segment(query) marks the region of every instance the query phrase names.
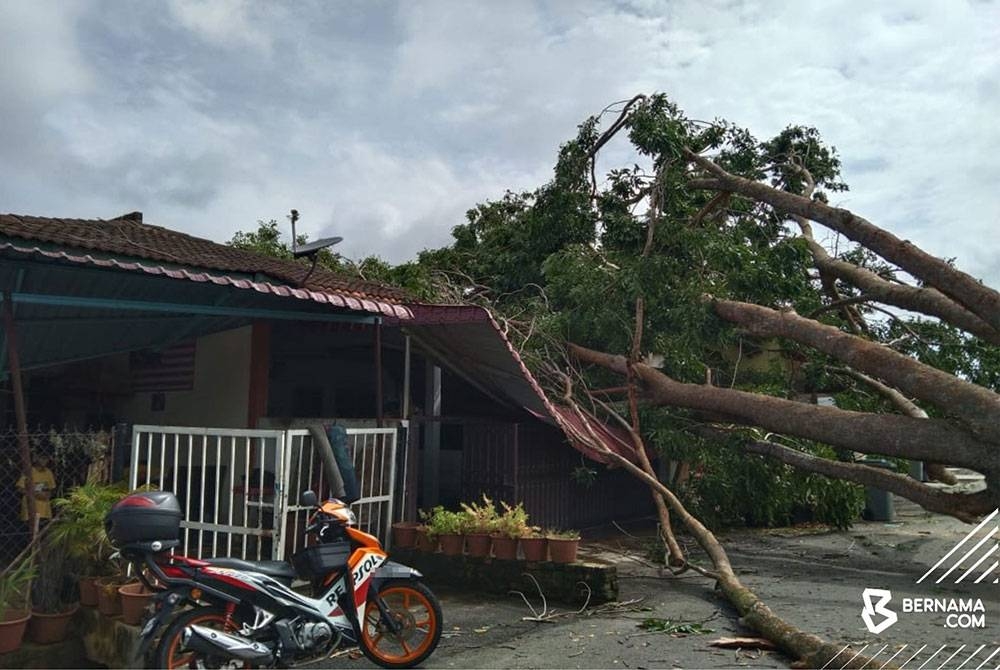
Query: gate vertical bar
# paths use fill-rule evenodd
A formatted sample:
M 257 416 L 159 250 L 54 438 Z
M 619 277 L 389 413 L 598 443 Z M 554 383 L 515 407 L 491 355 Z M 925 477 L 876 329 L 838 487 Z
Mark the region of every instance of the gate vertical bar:
M 193 441 L 193 435 L 188 433 L 188 455 L 186 469 L 185 508 L 185 513 L 184 517 L 185 521 L 190 520 L 191 489 Z M 189 551 L 190 529 L 185 525 L 184 534 L 184 550 L 186 554 Z
M 273 497 L 273 507 L 274 519 L 272 524 L 274 536 L 272 543 L 272 560 L 284 560 L 285 548 L 285 516 L 288 505 L 288 492 L 290 488 L 287 479 L 287 457 L 292 439 L 287 431 L 283 431 L 275 440 L 275 489 Z
M 391 531 L 393 520 L 395 494 L 394 490 L 396 479 L 396 449 L 398 432 L 394 432 L 386 437 L 390 437 L 390 473 L 388 495 L 388 522 L 387 527 L 390 531 L 385 534 L 385 542 L 387 548 L 391 548 Z
M 129 478 L 129 486 L 131 490 L 138 488 L 138 462 L 140 447 L 141 431 L 133 430 L 131 464 Z
M 236 447 L 236 436 L 230 436 L 230 463 L 228 468 L 229 474 L 229 486 L 227 498 L 228 504 L 228 525 L 233 526 L 234 501 L 235 481 Z M 233 532 L 227 533 L 227 547 L 226 556 L 231 556 L 232 552 L 232 538 Z M 250 439 L 247 439 L 248 444 Z

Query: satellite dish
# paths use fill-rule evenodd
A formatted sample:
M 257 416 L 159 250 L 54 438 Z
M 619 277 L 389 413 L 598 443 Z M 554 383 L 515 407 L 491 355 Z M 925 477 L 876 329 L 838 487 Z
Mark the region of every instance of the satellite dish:
M 337 236 L 336 237 L 322 238 L 297 247 L 293 251 L 294 258 L 299 258 L 312 255 L 325 248 L 333 246 L 341 242 L 344 238 Z

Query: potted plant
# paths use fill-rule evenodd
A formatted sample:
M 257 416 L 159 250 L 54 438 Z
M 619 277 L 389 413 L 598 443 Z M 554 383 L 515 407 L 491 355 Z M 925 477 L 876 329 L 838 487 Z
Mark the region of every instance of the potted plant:
M 97 589 L 97 609 L 103 615 L 109 617 L 116 616 L 122 613 L 122 600 L 119 588 L 129 582 L 124 570 L 110 559 L 108 563 L 116 568 L 115 572 L 100 577 L 95 580 L 95 585 Z
M 69 573 L 70 559 L 63 545 L 49 536 L 43 539 L 37 557 L 37 575 L 31 590 L 32 615 L 28 627 L 28 634 L 31 641 L 40 644 L 50 644 L 64 640 L 70 620 L 79 607 L 79 603 L 74 585 Z
M 464 547 L 463 517 L 459 512 L 449 511 L 438 505 L 433 511 L 427 522 L 429 535 L 437 537 L 440 542 L 442 553 L 449 555 L 462 555 Z
M 500 502 L 503 509 L 496 521 L 496 532 L 492 535 L 493 553 L 496 558 L 506 560 L 515 560 L 517 556 L 517 551 L 519 539 L 524 536 L 528 528 L 528 516 L 523 507 L 522 502 L 512 507 L 505 502 Z
M 548 548 L 548 540 L 538 527 L 530 527 L 525 535 L 521 537 L 520 542 L 521 549 L 525 560 L 533 562 L 541 562 L 547 560 Z
M 473 503 L 461 503 L 464 530 L 466 537 L 466 546 L 470 556 L 485 557 L 490 555 L 492 541 L 491 534 L 496 530 L 498 514 L 492 500 L 483 494 L 481 504 Z
M 419 513 L 422 523 L 417 526 L 415 533 L 415 546 L 418 551 L 433 553 L 437 550 L 438 544 L 438 538 L 431 534 L 428 524 L 430 517 L 434 514 L 434 509 L 429 512 L 420 509 Z
M 400 521 L 393 524 L 391 528 L 392 532 L 392 548 L 411 548 L 415 546 L 417 530 L 419 524 L 415 522 Z
M 35 572 L 30 558 L 8 568 L 0 578 L 0 653 L 8 653 L 19 648 L 23 639 L 26 627 L 31 615 L 28 609 L 28 591 Z
M 124 485 L 111 485 L 89 482 L 73 489 L 65 498 L 53 501 L 59 513 L 50 532 L 53 540 L 61 544 L 72 561 L 79 584 L 81 605 L 97 606 L 96 580 L 100 577 L 114 574 L 116 568 L 109 562 L 113 550 L 104 531 L 104 520 L 111 507 L 129 491 Z
M 576 559 L 580 538 L 580 534 L 574 530 L 563 530 L 561 531 L 549 531 L 547 534 L 548 546 L 552 561 L 558 563 L 573 563 Z
M 141 582 L 129 582 L 119 587 L 118 590 L 121 606 L 122 618 L 124 623 L 135 626 L 141 623 L 146 608 L 152 601 L 154 593 Z

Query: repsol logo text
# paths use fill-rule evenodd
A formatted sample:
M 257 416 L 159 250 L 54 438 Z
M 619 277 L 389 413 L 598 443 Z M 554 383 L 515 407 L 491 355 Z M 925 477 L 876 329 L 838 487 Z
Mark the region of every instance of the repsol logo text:
M 376 554 L 369 554 L 359 565 L 353 572 L 353 581 L 356 587 L 361 584 L 374 568 L 378 566 L 383 561 L 382 557 Z

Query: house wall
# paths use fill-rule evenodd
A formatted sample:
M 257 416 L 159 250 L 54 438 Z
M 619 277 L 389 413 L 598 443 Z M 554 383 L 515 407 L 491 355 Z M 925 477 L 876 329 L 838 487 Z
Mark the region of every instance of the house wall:
M 124 421 L 140 424 L 242 428 L 247 428 L 250 375 L 251 327 L 247 326 L 200 337 L 197 341 L 195 359 L 194 388 L 189 391 L 164 392 L 165 404 L 163 411 L 152 410 L 152 392 L 136 393 L 121 400 L 115 412 Z

